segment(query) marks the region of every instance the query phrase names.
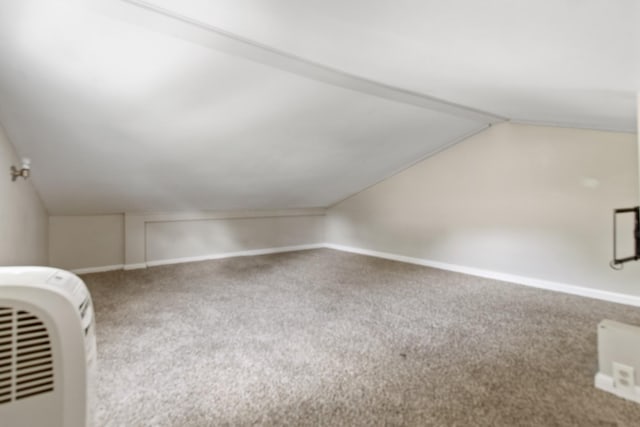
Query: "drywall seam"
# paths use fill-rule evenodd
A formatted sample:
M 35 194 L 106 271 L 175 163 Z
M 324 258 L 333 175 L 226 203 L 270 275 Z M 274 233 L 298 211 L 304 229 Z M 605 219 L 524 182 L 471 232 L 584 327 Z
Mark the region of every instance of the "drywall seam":
M 440 262 L 436 261 L 388 253 L 341 245 L 326 243 L 323 247 L 335 250 L 397 261 L 466 274 L 516 284 L 591 298 L 617 303 L 640 307 L 640 297 L 588 288 L 563 283 L 555 282 L 517 275 Z

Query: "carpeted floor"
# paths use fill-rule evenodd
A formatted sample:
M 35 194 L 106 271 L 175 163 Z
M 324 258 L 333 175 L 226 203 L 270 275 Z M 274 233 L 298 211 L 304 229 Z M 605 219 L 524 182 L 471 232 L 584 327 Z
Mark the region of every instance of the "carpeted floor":
M 327 250 L 311 251 L 184 264 L 126 272 L 112 272 L 82 276 L 90 287 L 96 307 L 99 357 L 98 413 L 101 426 L 313 425 L 334 426 L 418 425 L 442 426 L 640 426 L 640 406 L 595 389 L 597 322 L 607 318 L 640 325 L 640 309 L 416 266 Z

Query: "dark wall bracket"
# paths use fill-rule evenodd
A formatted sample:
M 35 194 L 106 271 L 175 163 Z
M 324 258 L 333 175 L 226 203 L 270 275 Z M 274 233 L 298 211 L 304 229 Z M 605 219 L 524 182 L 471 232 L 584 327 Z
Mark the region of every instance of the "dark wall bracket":
M 617 270 L 621 270 L 626 262 L 635 261 L 640 260 L 640 207 L 634 207 L 632 208 L 627 208 L 615 209 L 613 213 L 613 259 L 610 263 L 611 268 Z M 634 248 L 635 252 L 634 255 L 618 258 L 617 251 L 617 218 L 619 214 L 627 214 L 629 213 L 633 213 L 635 218 L 634 237 Z

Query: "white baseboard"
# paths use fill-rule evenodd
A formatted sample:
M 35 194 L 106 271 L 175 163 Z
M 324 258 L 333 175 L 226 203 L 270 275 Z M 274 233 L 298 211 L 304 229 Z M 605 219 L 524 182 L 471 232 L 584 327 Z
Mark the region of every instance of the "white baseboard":
M 601 373 L 597 373 L 595 377 L 595 387 L 599 389 L 613 394 L 619 397 L 638 403 L 640 403 L 640 387 L 638 386 L 635 387 L 635 393 L 631 394 L 625 393 L 615 387 L 614 381 L 612 377 Z
M 70 270 L 76 274 L 83 274 L 103 272 L 121 270 L 126 267 L 122 264 L 115 265 L 110 265 L 97 267 L 93 267 L 76 269 Z
M 149 261 L 145 265 L 149 267 L 172 264 L 184 263 L 220 259 L 245 256 L 252 256 L 288 252 L 323 248 L 325 244 L 306 244 L 304 245 L 289 246 L 240 251 L 192 257 L 187 257 L 163 260 Z
M 640 307 L 640 297 L 619 293 L 606 291 L 528 277 L 458 265 L 388 253 L 329 243 L 325 243 L 324 247 L 331 249 L 408 263 L 420 265 L 450 271 L 486 278 L 543 289 L 623 304 Z
M 130 270 L 143 269 L 147 267 L 147 264 L 145 263 L 137 263 L 135 264 L 125 264 L 124 266 L 124 270 Z
M 499 272 L 411 257 L 389 253 L 329 243 L 322 244 L 310 244 L 259 249 L 171 259 L 151 261 L 143 263 L 84 268 L 72 270 L 75 274 L 82 274 L 111 271 L 123 269 L 127 270 L 142 269 L 155 266 L 202 261 L 244 256 L 252 256 L 314 249 L 325 248 L 413 264 L 450 271 L 522 285 L 607 301 L 617 303 L 640 307 L 640 297 L 590 288 Z
M 244 256 L 252 256 L 288 252 L 315 249 L 324 248 L 324 244 L 319 243 L 317 244 L 308 244 L 291 246 L 267 248 L 251 250 L 214 254 L 192 257 L 187 257 L 163 260 L 149 261 L 145 263 L 127 264 L 112 265 L 97 267 L 82 268 L 71 270 L 74 274 L 82 274 L 120 270 L 129 270 L 144 269 L 148 267 L 173 264 L 203 261 Z

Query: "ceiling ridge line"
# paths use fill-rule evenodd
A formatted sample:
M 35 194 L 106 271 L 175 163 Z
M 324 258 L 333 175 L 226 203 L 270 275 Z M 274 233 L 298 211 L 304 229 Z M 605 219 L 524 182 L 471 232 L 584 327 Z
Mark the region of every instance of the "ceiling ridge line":
M 168 19 L 174 24 L 182 24 L 182 28 L 176 28 L 181 34 L 170 33 L 176 36 L 219 49 L 227 53 L 242 57 L 301 76 L 362 93 L 435 111 L 483 123 L 494 124 L 509 120 L 506 117 L 490 112 L 471 107 L 370 79 L 322 64 L 287 52 L 238 35 L 142 0 L 121 0 L 122 3 L 126 3 L 150 14 Z M 205 40 L 192 34 L 184 35 L 184 26 L 206 32 L 209 36 L 214 35 L 218 40 Z

